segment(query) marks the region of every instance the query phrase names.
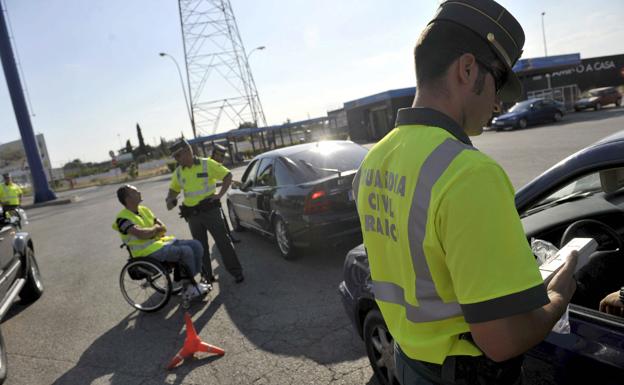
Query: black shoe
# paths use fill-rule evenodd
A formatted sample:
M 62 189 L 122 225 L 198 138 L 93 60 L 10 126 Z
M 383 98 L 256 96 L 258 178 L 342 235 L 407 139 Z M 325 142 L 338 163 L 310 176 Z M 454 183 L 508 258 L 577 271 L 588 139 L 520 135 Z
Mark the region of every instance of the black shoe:
M 244 280 L 244 276 L 241 274 L 235 277 L 235 283 L 242 283 Z

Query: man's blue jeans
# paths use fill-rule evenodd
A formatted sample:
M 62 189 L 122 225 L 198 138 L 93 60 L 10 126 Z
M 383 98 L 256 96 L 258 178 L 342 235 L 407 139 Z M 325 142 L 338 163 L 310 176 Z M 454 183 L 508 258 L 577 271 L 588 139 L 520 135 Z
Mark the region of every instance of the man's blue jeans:
M 176 240 L 151 254 L 149 256 L 162 262 L 170 262 L 183 263 L 188 270 L 189 274 L 193 277 L 201 271 L 202 264 L 203 248 L 200 242 L 195 240 Z

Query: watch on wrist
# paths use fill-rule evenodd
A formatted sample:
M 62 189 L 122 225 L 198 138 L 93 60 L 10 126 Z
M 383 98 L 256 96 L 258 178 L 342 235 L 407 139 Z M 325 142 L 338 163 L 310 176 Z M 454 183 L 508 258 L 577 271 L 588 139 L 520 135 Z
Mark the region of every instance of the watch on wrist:
M 619 298 L 620 302 L 624 303 L 624 287 L 621 287 L 621 288 L 619 292 Z

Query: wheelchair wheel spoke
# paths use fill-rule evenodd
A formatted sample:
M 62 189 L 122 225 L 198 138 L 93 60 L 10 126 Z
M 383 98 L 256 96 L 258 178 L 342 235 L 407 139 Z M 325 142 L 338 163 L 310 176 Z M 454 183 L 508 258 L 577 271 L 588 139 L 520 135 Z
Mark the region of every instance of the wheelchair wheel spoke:
M 165 306 L 171 296 L 172 286 L 169 276 L 169 271 L 164 268 L 159 262 L 148 257 L 143 257 L 128 261 L 122 270 L 120 277 L 120 286 L 123 296 L 130 305 L 139 310 L 148 312 L 155 311 Z

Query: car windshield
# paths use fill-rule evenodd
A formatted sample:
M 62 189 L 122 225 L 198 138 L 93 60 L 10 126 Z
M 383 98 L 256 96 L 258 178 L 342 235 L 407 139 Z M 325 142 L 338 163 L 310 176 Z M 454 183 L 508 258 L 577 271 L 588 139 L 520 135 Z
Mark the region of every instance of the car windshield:
M 310 181 L 331 175 L 335 173 L 356 170 L 359 166 L 367 152 L 367 149 L 359 145 L 352 143 L 319 142 L 318 145 L 301 152 L 289 156 L 289 160 L 298 166 L 298 171 L 296 177 L 299 183 Z
M 533 102 L 534 101 L 525 101 L 517 103 L 509 109 L 509 112 L 518 112 L 527 110 Z
M 600 96 L 598 92 L 593 90 L 588 90 L 590 91 L 586 91 L 581 94 L 581 98 L 587 98 Z
M 598 191 L 602 191 L 601 181 L 598 173 L 594 173 L 578 179 L 553 193 L 530 208 L 524 215 L 528 215 L 532 213 L 551 206 L 571 201 L 588 197 Z

